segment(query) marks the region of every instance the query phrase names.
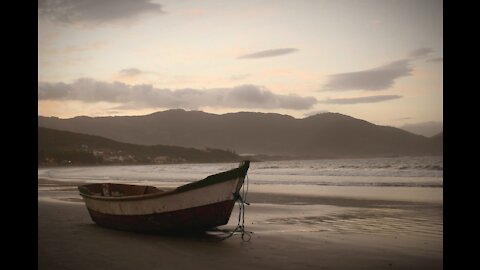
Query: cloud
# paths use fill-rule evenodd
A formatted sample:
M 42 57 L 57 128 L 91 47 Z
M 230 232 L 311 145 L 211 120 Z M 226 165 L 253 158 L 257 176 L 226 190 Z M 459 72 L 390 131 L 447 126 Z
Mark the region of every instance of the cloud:
M 236 74 L 238 75 L 234 75 L 230 76 L 230 80 L 241 80 L 246 79 L 246 78 L 251 76 L 251 74 Z
M 132 19 L 134 19 L 146 13 L 163 13 L 161 4 L 151 3 L 151 0 L 65 0 L 38 0 L 38 15 L 56 22 L 67 24 L 97 25 L 109 22 Z
M 246 54 L 239 57 L 237 58 L 242 59 L 256 59 L 261 58 L 274 57 L 283 55 L 293 53 L 299 50 L 300 49 L 292 48 L 282 48 L 278 49 L 274 49 L 256 52 L 250 54 Z
M 426 60 L 426 62 L 443 62 L 443 57 L 438 57 L 434 58 L 431 58 Z
M 366 90 L 375 91 L 388 89 L 394 85 L 395 80 L 401 77 L 410 76 L 412 71 L 409 60 L 405 59 L 392 62 L 376 68 L 361 71 L 335 74 L 329 76 L 327 83 L 323 86 L 322 90 L 325 91 L 359 90 Z
M 375 103 L 389 100 L 401 98 L 403 96 L 395 95 L 378 95 L 374 96 L 359 97 L 353 98 L 346 98 L 328 99 L 321 101 L 319 101 L 319 103 L 332 104 L 348 104 L 369 103 Z
M 419 58 L 425 57 L 435 51 L 430 48 L 420 48 L 409 52 L 409 58 L 403 59 L 388 63 L 384 65 L 374 68 L 360 71 L 334 74 L 329 76 L 327 81 L 319 91 L 334 91 L 359 90 L 376 91 L 388 89 L 394 85 L 396 79 L 412 75 L 413 68 L 411 66 L 412 62 Z M 435 61 L 443 61 L 443 58 L 435 58 Z
M 407 120 L 412 119 L 412 117 L 400 117 L 402 118 L 397 118 L 393 119 L 394 121 Z
M 119 74 L 122 76 L 135 76 L 140 75 L 145 73 L 145 72 L 139 69 L 135 68 L 128 68 L 120 70 Z
M 276 94 L 265 88 L 253 85 L 242 85 L 230 88 L 198 89 L 183 89 L 175 90 L 154 88 L 152 85 L 129 85 L 119 82 L 108 83 L 86 78 L 81 78 L 70 84 L 62 83 L 38 82 L 38 100 L 71 100 L 82 101 L 87 103 L 106 102 L 118 103 L 121 105 L 115 109 L 136 108 L 175 108 L 196 109 L 207 106 L 211 107 L 230 108 L 252 108 L 283 109 L 302 110 L 309 109 L 318 102 L 316 98 L 312 97 L 302 97 L 294 94 L 286 95 Z
M 429 48 L 420 48 L 415 50 L 410 53 L 410 57 L 417 58 L 423 57 L 426 56 L 434 51 L 433 49 Z

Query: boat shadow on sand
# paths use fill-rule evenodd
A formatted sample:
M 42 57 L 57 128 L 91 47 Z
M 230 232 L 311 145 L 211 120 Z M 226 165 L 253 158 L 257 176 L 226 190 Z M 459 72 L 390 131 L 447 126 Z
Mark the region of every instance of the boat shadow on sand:
M 224 228 L 213 228 L 206 230 L 173 231 L 156 232 L 140 231 L 136 232 L 118 229 L 104 227 L 91 222 L 90 224 L 78 224 L 82 231 L 108 238 L 118 238 L 118 240 L 129 239 L 135 238 L 135 239 L 140 240 L 144 239 L 150 241 L 159 240 L 159 241 L 163 240 L 205 242 L 222 242 L 228 239 L 239 239 L 245 242 L 249 241 L 253 233 L 249 231 L 241 231 L 238 227 L 230 229 Z

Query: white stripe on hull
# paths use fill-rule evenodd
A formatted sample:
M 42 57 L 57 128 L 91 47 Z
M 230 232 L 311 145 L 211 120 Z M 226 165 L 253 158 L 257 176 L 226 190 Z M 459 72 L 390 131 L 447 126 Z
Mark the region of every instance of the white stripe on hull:
M 155 197 L 136 200 L 98 200 L 94 198 L 87 197 L 83 197 L 87 207 L 95 211 L 106 214 L 119 215 L 144 215 L 174 211 L 205 205 L 211 204 L 234 199 L 233 194 L 240 188 L 243 183 L 243 178 L 238 178 L 223 182 L 206 186 L 191 190 L 166 196 Z

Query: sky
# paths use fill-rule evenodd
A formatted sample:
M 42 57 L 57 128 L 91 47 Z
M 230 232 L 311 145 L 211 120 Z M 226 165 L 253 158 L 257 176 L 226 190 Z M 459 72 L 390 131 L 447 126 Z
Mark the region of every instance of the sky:
M 286 114 L 298 118 L 325 112 L 337 112 L 380 125 L 399 126 L 443 121 L 443 2 L 436 0 L 328 0 L 300 0 L 292 1 L 270 0 L 219 1 L 207 0 L 38 0 L 38 115 L 65 118 L 80 116 L 142 115 L 169 109 L 199 110 L 219 114 L 242 111 L 268 112 Z

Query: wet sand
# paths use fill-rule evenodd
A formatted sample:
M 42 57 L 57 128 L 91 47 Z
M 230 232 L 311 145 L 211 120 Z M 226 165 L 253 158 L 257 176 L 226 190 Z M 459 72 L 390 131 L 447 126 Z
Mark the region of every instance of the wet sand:
M 251 185 L 248 200 L 252 205 L 246 207 L 246 229 L 254 232 L 249 242 L 243 242 L 238 234 L 221 242 L 218 233 L 208 233 L 200 235 L 158 235 L 134 233 L 107 229 L 96 225 L 92 222 L 76 188 L 77 183 L 59 182 L 39 179 L 38 218 L 38 269 L 235 269 L 443 269 L 443 203 L 441 199 L 441 189 L 421 189 L 416 192 L 434 194 L 429 199 L 387 194 L 395 191 L 368 189 L 356 193 L 341 187 L 332 188 L 326 193 L 314 192 L 297 187 L 296 191 L 279 187 L 262 188 Z M 229 223 L 220 229 L 233 229 L 236 225 L 238 211 L 235 207 Z

